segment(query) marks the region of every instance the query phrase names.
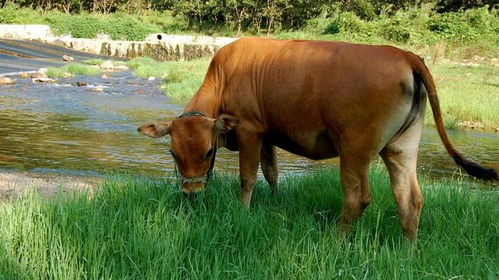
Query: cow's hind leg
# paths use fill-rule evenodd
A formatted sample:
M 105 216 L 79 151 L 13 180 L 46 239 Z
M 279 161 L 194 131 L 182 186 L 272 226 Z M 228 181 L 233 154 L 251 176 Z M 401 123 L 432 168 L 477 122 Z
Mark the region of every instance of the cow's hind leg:
M 341 233 L 345 235 L 349 233 L 352 224 L 360 217 L 371 201 L 371 197 L 368 186 L 368 171 L 371 159 L 367 157 L 361 160 L 362 157 L 358 157 L 353 155 L 349 155 L 340 157 L 340 169 L 343 194 L 344 199 L 339 224 Z
M 278 169 L 277 164 L 276 151 L 274 146 L 264 141 L 262 146 L 260 159 L 261 163 L 261 168 L 263 173 L 266 180 L 270 186 L 272 195 L 275 195 L 277 193 L 278 181 Z
M 421 133 L 422 123 L 412 127 L 402 135 L 387 145 L 380 153 L 388 169 L 392 188 L 393 194 L 398 206 L 398 212 L 401 224 L 405 237 L 412 240 L 416 238 L 417 234 L 421 210 L 423 205 L 423 199 L 417 179 L 416 167 L 418 147 Z

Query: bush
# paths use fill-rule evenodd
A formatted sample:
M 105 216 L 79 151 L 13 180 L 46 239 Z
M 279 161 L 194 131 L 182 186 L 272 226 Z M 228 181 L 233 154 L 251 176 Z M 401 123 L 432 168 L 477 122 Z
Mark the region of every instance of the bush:
M 22 9 L 16 4 L 10 3 L 0 9 L 0 24 L 25 24 L 38 23 L 40 19 L 40 11 L 36 10 L 28 9 Z
M 438 14 L 434 16 L 428 21 L 427 26 L 428 29 L 444 38 L 452 40 L 458 40 L 468 42 L 475 42 L 481 39 L 485 36 L 495 36 L 497 39 L 497 33 L 499 30 L 499 24 L 497 20 L 497 10 L 489 12 L 487 7 L 459 13 L 451 12 L 443 14 Z
M 141 18 L 148 23 L 159 26 L 164 33 L 169 33 L 177 31 L 184 31 L 188 29 L 188 25 L 186 17 L 178 14 L 174 16 L 171 11 L 166 10 L 164 11 L 151 13 Z
M 152 33 L 161 32 L 160 27 L 155 25 L 137 20 L 134 16 L 121 14 L 108 15 L 96 14 L 84 14 L 69 16 L 64 13 L 54 11 L 47 15 L 45 22 L 51 26 L 56 34 L 60 35 L 65 34 L 70 34 L 76 38 L 94 38 L 99 34 L 103 33 L 108 35 L 115 40 L 142 40 L 148 35 Z
M 487 5 L 491 7 L 498 8 L 497 0 L 439 0 L 436 4 L 437 11 L 442 13 L 444 12 L 448 12 L 452 11 L 457 12 L 457 11 L 470 9 L 483 7 Z

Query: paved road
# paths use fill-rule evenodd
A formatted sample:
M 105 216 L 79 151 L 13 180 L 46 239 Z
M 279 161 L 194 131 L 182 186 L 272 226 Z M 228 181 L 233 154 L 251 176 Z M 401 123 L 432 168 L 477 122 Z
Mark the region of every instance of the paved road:
M 57 46 L 32 41 L 0 39 L 0 74 L 13 72 L 26 71 L 35 71 L 43 67 L 55 67 L 62 66 L 65 62 L 62 61 L 62 56 L 66 54 L 74 58 L 78 61 L 95 58 L 107 58 L 105 57 L 72 50 Z

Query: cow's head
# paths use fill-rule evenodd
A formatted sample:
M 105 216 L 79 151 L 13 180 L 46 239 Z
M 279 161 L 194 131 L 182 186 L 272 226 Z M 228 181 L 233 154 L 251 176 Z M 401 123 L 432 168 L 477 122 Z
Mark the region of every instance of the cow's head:
M 185 193 L 192 193 L 200 191 L 204 189 L 209 178 L 214 163 L 218 136 L 231 130 L 237 125 L 238 119 L 232 116 L 225 114 L 220 115 L 217 119 L 209 118 L 198 112 L 188 112 L 171 121 L 157 121 L 139 126 L 138 131 L 143 134 L 153 138 L 158 138 L 169 134 L 171 137 L 171 153 L 177 165 L 182 191 Z

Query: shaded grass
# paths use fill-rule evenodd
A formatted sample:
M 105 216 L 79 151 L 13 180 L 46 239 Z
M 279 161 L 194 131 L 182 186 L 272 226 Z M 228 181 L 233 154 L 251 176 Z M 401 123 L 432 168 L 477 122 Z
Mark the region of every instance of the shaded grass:
M 96 75 L 102 72 L 102 70 L 101 69 L 82 64 L 76 63 L 72 63 L 59 68 L 53 67 L 49 67 L 47 70 L 47 74 L 49 77 L 60 78 L 58 77 L 63 77 L 68 73 L 74 75 Z
M 46 202 L 31 192 L 13 203 L 5 203 L 0 206 L 0 274 L 10 278 L 71 279 L 91 278 L 108 279 L 319 279 L 431 279 L 468 278 L 495 279 L 499 266 L 499 223 L 497 219 L 499 197 L 496 192 L 472 191 L 468 187 L 473 184 L 465 179 L 448 182 L 422 182 L 426 204 L 422 216 L 418 247 L 406 244 L 402 238 L 394 203 L 385 171 L 373 170 L 370 175 L 373 201 L 347 241 L 341 241 L 335 236 L 336 225 L 341 205 L 341 195 L 337 171 L 321 170 L 312 174 L 286 177 L 281 185 L 281 193 L 276 197 L 270 197 L 268 185 L 259 181 L 255 189 L 252 209 L 248 211 L 238 202 L 239 184 L 235 176 L 216 175 L 207 191 L 196 196 L 183 197 L 169 180 L 161 182 L 123 177 L 111 178 L 92 195 L 82 193 L 71 196 L 59 196 Z

